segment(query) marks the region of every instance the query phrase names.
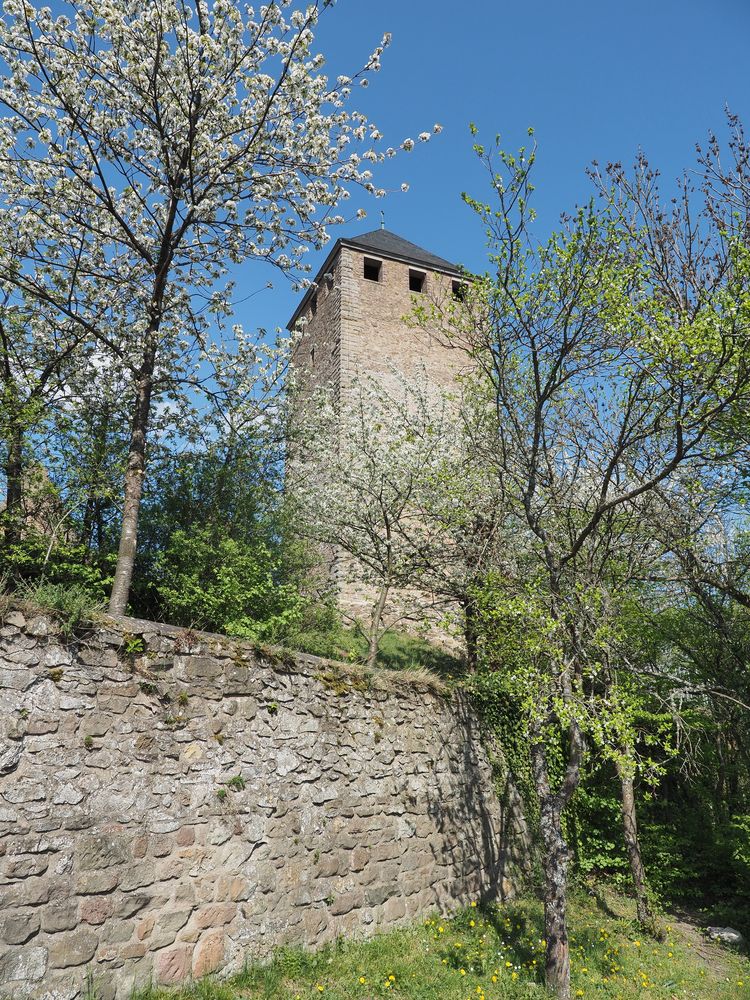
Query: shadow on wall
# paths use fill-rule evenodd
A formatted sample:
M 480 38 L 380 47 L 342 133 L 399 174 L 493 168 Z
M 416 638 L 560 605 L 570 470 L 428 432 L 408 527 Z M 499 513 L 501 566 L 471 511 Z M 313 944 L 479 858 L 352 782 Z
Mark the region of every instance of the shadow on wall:
M 468 890 L 475 900 L 485 902 L 511 898 L 520 878 L 529 874 L 529 838 L 523 814 L 521 800 L 509 774 L 505 778 L 505 787 L 499 797 L 488 794 L 488 788 L 496 785 L 492 767 L 484 751 L 478 722 L 470 707 L 466 696 L 453 699 L 455 745 L 461 746 L 462 762 L 457 769 L 454 758 L 449 765 L 450 778 L 446 781 L 440 763 L 441 757 L 448 762 L 448 753 L 444 744 L 435 769 L 439 780 L 428 784 L 428 811 L 444 840 L 442 844 L 432 844 L 435 862 L 450 863 L 458 876 L 443 900 L 462 898 Z M 455 774 L 458 769 L 463 774 L 459 795 L 455 794 Z

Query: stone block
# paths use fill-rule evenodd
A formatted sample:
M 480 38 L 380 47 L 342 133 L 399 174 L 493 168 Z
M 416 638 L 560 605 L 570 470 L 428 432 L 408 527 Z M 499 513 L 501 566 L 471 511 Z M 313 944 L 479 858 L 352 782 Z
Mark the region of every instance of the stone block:
M 77 903 L 73 900 L 62 902 L 53 902 L 41 908 L 41 925 L 43 930 L 48 933 L 56 933 L 61 931 L 74 929 L 78 924 Z
M 161 984 L 167 985 L 180 982 L 189 976 L 191 972 L 193 948 L 191 945 L 184 944 L 156 953 L 154 960 L 154 973 L 156 981 Z
M 88 834 L 80 838 L 77 851 L 78 866 L 80 871 L 93 871 L 110 868 L 128 861 L 129 852 L 124 839 L 119 839 L 104 833 Z
M 43 979 L 48 963 L 48 950 L 44 947 L 39 946 L 29 947 L 11 947 L 0 955 L 0 982 L 6 991 L 14 983 L 26 985 L 39 982 Z
M 197 910 L 193 916 L 192 925 L 199 929 L 209 929 L 218 927 L 228 923 L 233 919 L 237 912 L 237 904 L 232 902 L 226 902 L 222 903 L 214 903 L 204 906 Z
M 199 939 L 195 947 L 192 960 L 192 974 L 196 979 L 218 970 L 223 964 L 225 952 L 225 935 L 223 930 L 213 930 L 206 933 Z
M 81 921 L 93 925 L 98 925 L 103 923 L 114 913 L 114 901 L 110 895 L 102 896 L 88 896 L 81 900 L 79 912 Z
M 0 913 L 0 943 L 7 945 L 23 945 L 40 931 L 40 920 L 39 913 L 35 910 L 15 910 L 11 912 Z
M 102 894 L 110 892 L 117 887 L 120 881 L 120 872 L 111 869 L 102 871 L 89 871 L 80 873 L 75 880 L 75 890 L 79 895 L 98 894 Z
M 0 868 L 4 880 L 10 880 L 23 879 L 44 874 L 49 866 L 49 857 L 43 854 L 34 854 L 32 855 L 11 855 L 5 859 Z
M 3 907 L 12 908 L 20 906 L 37 906 L 48 902 L 50 897 L 50 883 L 45 877 L 29 877 L 8 886 L 3 892 Z
M 151 894 L 141 894 L 135 893 L 120 897 L 115 904 L 114 915 L 126 919 L 135 915 L 147 906 L 152 900 Z
M 51 968 L 68 968 L 83 965 L 92 960 L 98 945 L 98 935 L 90 930 L 79 929 L 69 932 L 63 932 L 52 937 L 49 942 L 49 960 Z
M 6 741 L 0 740 L 0 775 L 9 774 L 17 768 L 23 752 L 23 744 L 19 741 Z M 5 821 L 0 818 L 0 822 Z
M 364 904 L 365 894 L 361 889 L 345 893 L 335 897 L 330 907 L 330 913 L 334 916 L 339 916 L 351 912 L 352 910 L 361 908 Z
M 184 669 L 187 677 L 202 680 L 214 680 L 223 674 L 223 667 L 222 663 L 212 657 L 204 656 L 186 656 L 184 659 Z

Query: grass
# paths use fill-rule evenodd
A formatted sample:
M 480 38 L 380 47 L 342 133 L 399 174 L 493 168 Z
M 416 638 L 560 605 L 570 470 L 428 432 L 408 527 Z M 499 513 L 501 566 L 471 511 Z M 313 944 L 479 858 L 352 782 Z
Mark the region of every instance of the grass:
M 550 1000 L 542 984 L 543 952 L 541 908 L 536 901 L 522 900 L 504 907 L 470 908 L 449 920 L 433 916 L 420 925 L 383 934 L 367 942 L 339 941 L 314 953 L 293 949 L 280 949 L 269 965 L 249 968 L 227 983 L 207 978 L 177 993 L 154 991 L 139 995 L 139 1000 L 354 1000 L 393 998 L 412 1000 Z M 750 1000 L 750 963 L 746 958 L 705 941 L 696 927 L 667 921 L 667 936 L 663 944 L 643 937 L 633 919 L 632 905 L 623 899 L 597 900 L 581 895 L 571 905 L 572 997 L 614 1000 Z
M 104 610 L 104 602 L 96 602 L 87 588 L 79 584 L 64 584 L 42 580 L 22 584 L 12 594 L 7 592 L 7 580 L 4 586 L 0 584 L 3 599 L 0 605 L 3 614 L 15 607 L 27 614 L 49 613 L 58 621 L 62 633 L 69 637 L 77 627 L 91 622 L 97 614 Z
M 460 660 L 425 640 L 400 632 L 393 631 L 385 634 L 381 640 L 377 662 L 378 667 L 395 670 L 425 668 L 441 677 L 459 675 L 463 668 Z M 326 632 L 300 633 L 289 643 L 294 649 L 329 659 L 352 663 L 365 661 L 367 653 L 367 642 L 361 633 L 354 629 L 346 629 L 342 627 Z

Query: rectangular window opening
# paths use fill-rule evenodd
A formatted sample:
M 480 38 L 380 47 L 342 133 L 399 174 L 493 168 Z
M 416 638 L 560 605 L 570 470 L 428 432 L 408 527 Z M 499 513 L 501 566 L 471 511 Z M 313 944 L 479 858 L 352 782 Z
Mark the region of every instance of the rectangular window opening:
M 315 367 L 315 348 L 314 346 L 310 348 L 310 361 L 311 367 Z
M 313 317 L 317 314 L 318 300 L 317 293 L 312 296 L 310 307 L 311 309 L 311 317 Z
M 454 300 L 462 302 L 465 301 L 467 289 L 465 282 L 458 280 L 452 280 L 452 296 Z
M 381 271 L 382 263 L 381 261 L 365 257 L 363 274 L 365 279 L 372 281 L 379 282 L 381 279 Z
M 421 293 L 424 289 L 425 277 L 425 273 L 411 269 L 409 271 L 409 288 L 411 292 Z

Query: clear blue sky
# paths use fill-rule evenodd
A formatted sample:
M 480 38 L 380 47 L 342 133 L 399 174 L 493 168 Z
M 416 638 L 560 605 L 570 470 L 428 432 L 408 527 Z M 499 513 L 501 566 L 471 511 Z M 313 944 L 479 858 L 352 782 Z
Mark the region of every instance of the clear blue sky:
M 499 131 L 509 149 L 524 142 L 528 125 L 534 125 L 538 142 L 537 206 L 544 229 L 553 227 L 562 211 L 587 198 L 589 189 L 584 170 L 591 160 L 631 162 L 639 146 L 661 170 L 665 186 L 694 161 L 694 147 L 710 129 L 723 130 L 725 105 L 741 115 L 750 129 L 750 1 L 741 0 L 466 0 L 462 3 L 434 0 L 340 0 L 321 20 L 317 37 L 332 75 L 358 69 L 386 30 L 394 39 L 368 89 L 356 92 L 357 105 L 375 120 L 391 146 L 441 122 L 443 134 L 390 162 L 380 180 L 383 187 L 398 188 L 402 180 L 411 184 L 408 194 L 395 193 L 380 201 L 357 195 L 345 207 L 365 207 L 369 218 L 335 229 L 335 235 L 354 235 L 377 227 L 384 208 L 387 228 L 441 255 L 483 271 L 483 230 L 460 198 L 463 189 L 482 196 L 486 185 L 473 153 L 467 124 L 474 120 L 488 141 Z M 238 308 L 238 318 L 248 327 L 285 325 L 299 298 L 282 278 L 251 263 L 239 269 L 237 298 L 252 293 L 271 278 L 275 289 L 261 291 Z

